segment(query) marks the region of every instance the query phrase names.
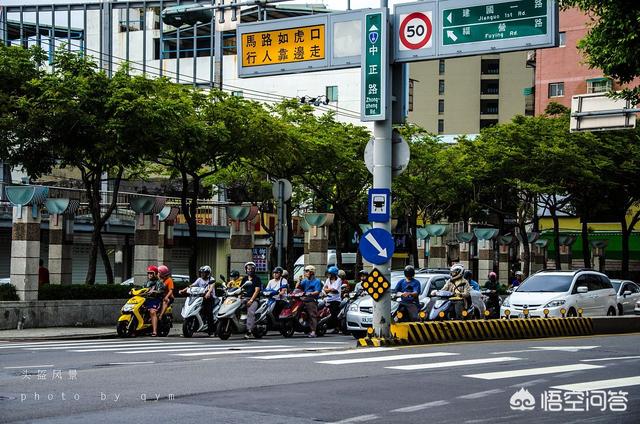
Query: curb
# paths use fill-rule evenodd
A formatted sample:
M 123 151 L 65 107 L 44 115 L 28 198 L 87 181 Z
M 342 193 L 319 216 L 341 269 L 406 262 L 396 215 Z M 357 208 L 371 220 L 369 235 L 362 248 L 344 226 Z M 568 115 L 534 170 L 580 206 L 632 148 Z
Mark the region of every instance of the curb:
M 411 344 L 407 341 L 396 338 L 390 338 L 388 339 L 384 338 L 366 337 L 364 338 L 360 338 L 357 343 L 357 347 L 377 347 L 396 346 L 407 345 Z

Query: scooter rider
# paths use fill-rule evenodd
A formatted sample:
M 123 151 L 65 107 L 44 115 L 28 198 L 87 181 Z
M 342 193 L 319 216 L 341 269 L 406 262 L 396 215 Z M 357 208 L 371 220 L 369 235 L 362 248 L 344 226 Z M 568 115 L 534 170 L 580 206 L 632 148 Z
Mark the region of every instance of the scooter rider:
M 340 310 L 342 279 L 338 276 L 339 270 L 336 266 L 330 266 L 327 271 L 328 277 L 323 286 L 323 293 L 327 296 L 326 300 L 329 306 L 331 315 L 329 326 L 334 328 L 334 333 L 338 333 L 339 331 L 337 318 Z
M 457 318 L 460 319 L 462 314 L 463 306 L 465 310 L 469 308 L 471 287 L 468 281 L 463 276 L 465 271 L 463 265 L 459 264 L 454 264 L 450 269 L 450 278 L 446 283 L 442 289 L 444 291 L 448 291 L 463 298 L 463 304 L 456 302 L 455 306 L 455 310 Z
M 288 284 L 287 279 L 283 277 L 283 267 L 278 266 L 273 269 L 273 277 L 268 283 L 265 289 L 265 292 L 278 292 L 276 300 L 276 304 L 273 311 L 274 316 L 278 316 L 282 308 L 282 302 L 287 293 L 289 287 Z
M 487 304 L 487 308 L 495 311 L 499 311 L 500 304 L 499 303 L 499 293 L 500 284 L 497 280 L 497 274 L 493 271 L 488 274 L 488 279 L 484 286 L 485 290 L 491 291 L 487 295 L 488 299 Z
M 259 306 L 258 299 L 262 286 L 261 278 L 255 274 L 256 266 L 255 262 L 247 262 L 245 265 L 246 276 L 242 278 L 241 286 L 248 282 L 249 282 L 244 293 L 244 296 L 246 300 L 247 314 L 247 332 L 245 335 L 245 339 L 254 338 L 253 333 L 255 329 L 255 313 Z
M 209 265 L 205 265 L 200 268 L 198 272 L 199 274 L 199 278 L 189 286 L 180 290 L 179 293 L 182 294 L 186 292 L 189 287 L 195 287 L 208 288 L 204 296 L 202 306 L 202 310 L 207 318 L 207 322 L 208 328 L 213 328 L 213 318 L 212 311 L 215 298 L 215 280 L 211 279 L 212 271 Z
M 227 288 L 238 288 L 240 287 L 242 283 L 242 279 L 238 270 L 232 270 L 230 274 L 230 281 L 226 284 Z
M 150 266 L 147 268 L 149 279 L 147 286 L 150 289 L 148 293 L 151 297 L 146 303 L 150 313 L 152 328 L 152 337 L 157 336 L 157 326 L 159 317 L 161 317 L 173 298 L 173 284 L 168 267 L 161 265 L 160 267 Z M 157 273 L 157 277 L 151 275 Z
M 318 313 L 316 300 L 322 290 L 322 283 L 315 275 L 316 268 L 312 265 L 308 265 L 304 268 L 305 278 L 295 286 L 297 287 L 295 288 L 303 290 L 305 294 L 304 305 L 306 311 L 309 317 L 309 326 L 311 331 L 308 337 L 315 338 L 316 336 L 317 317 Z
M 417 320 L 419 301 L 419 294 L 421 290 L 421 285 L 419 281 L 414 278 L 415 274 L 415 267 L 409 265 L 404 268 L 404 278 L 396 285 L 396 292 L 401 294 L 400 303 L 405 306 L 411 321 Z

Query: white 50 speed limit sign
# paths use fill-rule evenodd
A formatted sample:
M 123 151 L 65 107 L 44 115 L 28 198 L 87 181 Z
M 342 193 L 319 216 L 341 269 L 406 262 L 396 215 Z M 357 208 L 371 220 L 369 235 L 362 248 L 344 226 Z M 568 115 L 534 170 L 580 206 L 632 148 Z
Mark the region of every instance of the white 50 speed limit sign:
M 415 50 L 432 47 L 432 36 L 433 32 L 432 17 L 431 11 L 425 12 L 415 12 L 408 14 L 400 15 L 399 36 L 400 41 L 399 46 L 399 50 Z

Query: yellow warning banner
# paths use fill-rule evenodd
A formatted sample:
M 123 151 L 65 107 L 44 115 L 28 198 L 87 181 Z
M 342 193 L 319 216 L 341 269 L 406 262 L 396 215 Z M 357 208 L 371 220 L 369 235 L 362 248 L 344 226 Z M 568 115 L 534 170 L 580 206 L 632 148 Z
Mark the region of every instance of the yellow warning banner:
M 325 25 L 315 25 L 313 26 L 299 27 L 269 31 L 242 34 L 242 67 L 273 65 L 287 63 L 320 60 L 325 59 Z

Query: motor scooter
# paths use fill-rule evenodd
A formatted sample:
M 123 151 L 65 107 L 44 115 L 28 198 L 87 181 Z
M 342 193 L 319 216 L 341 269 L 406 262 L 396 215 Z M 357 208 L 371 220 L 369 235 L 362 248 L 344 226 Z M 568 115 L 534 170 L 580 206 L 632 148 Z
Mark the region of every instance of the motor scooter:
M 183 336 L 188 338 L 192 337 L 195 332 L 205 332 L 210 336 L 215 332 L 215 328 L 217 321 L 217 317 L 221 303 L 221 299 L 217 298 L 212 299 L 213 304 L 212 309 L 212 324 L 210 328 L 203 309 L 204 297 L 208 289 L 204 287 L 188 287 L 187 292 L 188 296 L 185 302 L 181 312 L 183 319 L 182 332 L 183 330 Z
M 496 319 L 500 318 L 500 309 L 502 302 L 496 290 L 490 290 L 486 289 L 481 292 L 482 294 L 482 299 L 485 304 L 485 317 L 492 319 Z
M 246 289 L 251 283 L 246 281 L 241 287 L 235 288 L 228 288 L 217 313 L 217 318 L 216 335 L 222 340 L 226 340 L 234 333 L 246 333 L 247 329 L 247 315 L 246 304 L 242 296 Z
M 266 335 L 270 331 L 280 331 L 281 326 L 281 322 L 275 312 L 278 302 L 285 302 L 281 298 L 278 290 L 268 290 L 270 291 L 263 290 L 262 293 L 263 300 L 256 312 L 256 327 L 254 333 L 255 338 L 260 338 Z
M 129 292 L 132 296 L 121 309 L 121 314 L 118 320 L 116 331 L 119 337 L 129 337 L 152 332 L 151 316 L 148 309 L 145 305 L 150 288 L 141 288 L 139 289 L 133 289 Z M 158 320 L 157 332 L 158 336 L 166 337 L 169 333 L 173 323 L 172 309 L 170 304 L 165 311 L 164 315 Z
M 284 337 L 289 338 L 293 336 L 295 332 L 301 332 L 307 334 L 311 332 L 310 324 L 307 313 L 304 307 L 304 302 L 314 302 L 317 300 L 306 297 L 302 290 L 296 289 L 288 296 L 288 302 L 279 315 L 280 327 L 280 332 Z M 327 303 L 319 299 L 317 309 L 318 311 L 317 316 L 316 335 L 320 337 L 326 334 L 328 322 L 331 317 L 330 310 Z
M 463 309 L 461 317 L 457 317 L 456 310 L 456 304 L 460 302 L 464 302 L 463 298 L 454 294 L 453 292 L 442 290 L 432 291 L 431 307 L 428 318 L 430 320 L 447 320 L 471 318 L 477 318 L 474 305 L 470 305 L 468 309 Z

